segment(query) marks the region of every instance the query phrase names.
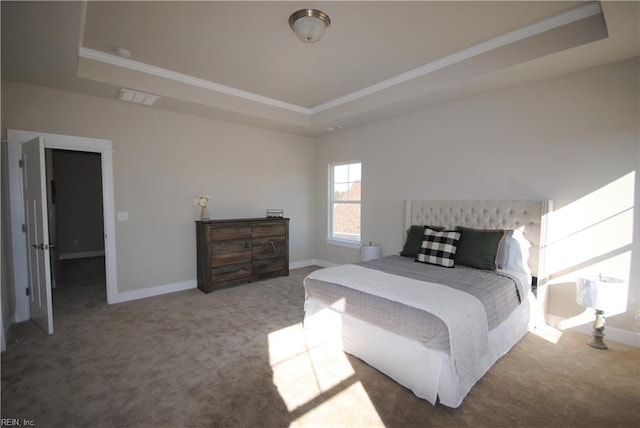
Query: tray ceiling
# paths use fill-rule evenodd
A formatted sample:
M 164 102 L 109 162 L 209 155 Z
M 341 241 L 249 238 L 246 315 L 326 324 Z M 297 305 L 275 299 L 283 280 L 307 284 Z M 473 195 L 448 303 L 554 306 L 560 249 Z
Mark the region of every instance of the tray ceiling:
M 269 2 L 89 2 L 2 2 L 2 79 L 16 80 L 116 99 L 120 88 L 136 90 L 161 97 L 154 107 L 319 136 L 332 127 L 349 127 L 422 108 L 493 88 L 637 56 L 638 3 L 562 2 Z M 312 45 L 298 40 L 287 24 L 290 13 L 305 7 L 315 7 L 330 15 L 332 23 L 323 39 Z M 118 48 L 128 49 L 132 55 L 125 59 L 116 54 Z M 28 28 L 44 28 L 32 33 Z

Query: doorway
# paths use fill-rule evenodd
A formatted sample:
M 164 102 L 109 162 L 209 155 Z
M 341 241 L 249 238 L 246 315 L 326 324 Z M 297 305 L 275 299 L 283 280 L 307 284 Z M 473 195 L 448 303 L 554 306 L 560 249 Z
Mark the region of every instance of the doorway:
M 106 291 L 102 181 L 101 153 L 54 149 L 46 149 L 46 164 L 49 235 L 49 242 L 54 244 L 50 251 L 52 279 L 52 295 L 54 314 L 63 311 L 72 311 L 76 308 L 93 306 L 106 304 Z
M 113 190 L 113 153 L 111 141 L 102 139 L 8 129 L 7 134 L 8 140 L 9 182 L 11 203 L 10 208 L 12 246 L 13 272 L 15 291 L 15 309 L 12 318 L 13 323 L 30 320 L 29 300 L 25 292 L 28 282 L 28 270 L 26 256 L 27 252 L 23 229 L 25 215 L 23 203 L 23 178 L 19 164 L 22 144 L 37 137 L 44 138 L 44 148 L 96 153 L 100 154 L 102 177 L 102 191 L 104 236 L 104 254 L 106 293 L 107 304 L 115 303 L 121 300 L 117 286 L 117 275 L 115 229 L 115 208 Z

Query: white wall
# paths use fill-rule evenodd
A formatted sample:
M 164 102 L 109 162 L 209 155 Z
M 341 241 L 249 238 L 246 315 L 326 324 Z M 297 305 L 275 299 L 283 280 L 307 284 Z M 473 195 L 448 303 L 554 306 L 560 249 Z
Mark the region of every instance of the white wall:
M 193 199 L 202 193 L 212 196 L 210 210 L 211 218 L 264 217 L 266 208 L 282 208 L 290 219 L 290 258 L 293 262 L 313 259 L 312 233 L 313 215 L 313 176 L 314 141 L 310 138 L 170 112 L 116 101 L 10 82 L 2 82 L 2 131 L 8 128 L 109 139 L 113 145 L 115 211 L 128 213 L 129 221 L 116 223 L 118 290 L 124 292 L 196 280 L 195 223 L 200 211 L 193 204 Z
M 562 209 L 626 176 L 633 183 L 624 198 L 639 208 L 632 209 L 622 232 L 629 244 L 618 251 L 598 254 L 598 241 L 588 241 L 597 257 L 590 256 L 563 266 L 562 271 L 552 272 L 555 281 L 550 290 L 549 309 L 563 317 L 572 317 L 584 309 L 574 303 L 575 277 L 596 262 L 603 263 L 614 257 L 622 258 L 606 265 L 617 275 L 629 278 L 631 266 L 640 264 L 640 244 L 637 231 L 640 226 L 639 163 L 638 59 L 627 61 L 494 92 L 318 138 L 316 162 L 316 258 L 337 263 L 357 261 L 358 251 L 326 244 L 327 168 L 328 163 L 357 159 L 363 162 L 362 240 L 381 243 L 384 255 L 397 253 L 402 245 L 403 199 L 552 199 L 556 209 Z M 632 273 L 628 313 L 609 318 L 609 326 L 640 332 L 639 281 L 637 269 Z M 559 259 L 580 248 L 563 246 L 567 253 L 555 254 Z M 563 237 L 562 230 L 556 230 L 556 236 Z M 634 240 L 633 217 L 636 223 Z

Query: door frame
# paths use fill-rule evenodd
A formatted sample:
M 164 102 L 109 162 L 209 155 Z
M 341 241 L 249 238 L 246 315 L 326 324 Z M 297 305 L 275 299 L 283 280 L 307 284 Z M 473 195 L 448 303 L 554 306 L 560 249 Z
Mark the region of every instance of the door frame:
M 29 302 L 24 289 L 28 281 L 26 257 L 26 244 L 22 230 L 22 225 L 24 221 L 23 192 L 22 188 L 23 182 L 21 171 L 18 165 L 21 154 L 21 144 L 39 136 L 44 137 L 44 148 L 100 153 L 101 157 L 104 229 L 105 245 L 106 297 L 109 304 L 117 302 L 118 289 L 117 284 L 117 276 L 115 222 L 115 211 L 113 185 L 113 153 L 111 140 L 100 139 L 30 131 L 7 129 L 11 221 L 11 233 L 13 268 L 16 304 L 13 322 L 21 322 L 30 319 Z

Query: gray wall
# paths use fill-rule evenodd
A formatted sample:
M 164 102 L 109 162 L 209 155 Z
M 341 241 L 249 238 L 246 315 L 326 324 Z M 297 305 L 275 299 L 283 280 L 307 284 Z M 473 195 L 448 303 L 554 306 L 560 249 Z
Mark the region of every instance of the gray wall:
M 634 59 L 589 70 L 489 93 L 320 138 L 317 145 L 315 190 L 317 213 L 327 213 L 327 165 L 332 162 L 361 160 L 363 164 L 362 240 L 381 243 L 384 255 L 396 253 L 402 248 L 403 200 L 408 199 L 552 199 L 558 214 L 554 219 L 553 284 L 550 289 L 549 312 L 562 317 L 572 317 L 585 309 L 575 303 L 575 277 L 591 270 L 601 270 L 630 280 L 628 312 L 608 319 L 609 325 L 640 332 L 639 277 L 637 267 L 640 263 L 640 222 L 639 191 L 638 60 Z M 359 251 L 327 244 L 327 215 L 319 215 L 316 230 L 316 258 L 339 263 L 358 261 Z M 600 211 L 622 200 L 633 208 L 622 213 Z M 616 235 L 617 242 L 605 243 L 606 238 Z M 599 214 L 590 224 L 583 221 Z M 609 195 L 614 187 L 619 194 Z M 624 180 L 624 186 L 612 185 Z
M 199 213 L 191 201 L 200 194 L 212 195 L 211 212 L 213 218 L 263 216 L 265 208 L 283 208 L 291 220 L 291 261 L 318 259 L 339 263 L 358 260 L 358 250 L 327 245 L 327 165 L 333 162 L 358 160 L 363 162 L 363 197 L 362 238 L 380 243 L 386 255 L 401 249 L 403 204 L 404 199 L 552 199 L 558 214 L 554 219 L 554 261 L 549 301 L 550 312 L 568 318 L 585 309 L 574 303 L 575 278 L 592 268 L 630 279 L 628 310 L 607 320 L 610 326 L 640 332 L 640 256 L 639 163 L 638 59 L 626 61 L 485 94 L 422 111 L 315 139 L 279 132 L 233 124 L 16 83 L 2 82 L 3 127 L 102 138 L 113 140 L 116 210 L 129 212 L 129 221 L 116 223 L 119 291 L 126 291 L 195 279 L 195 242 L 193 221 Z M 631 207 L 622 214 L 600 212 L 616 200 L 630 201 Z M 619 243 L 602 244 L 609 235 L 619 237 Z M 613 215 L 618 223 L 610 227 L 606 215 Z M 579 230 L 572 229 L 575 225 L 588 220 Z M 587 231 L 586 239 L 572 240 Z M 610 195 L 612 187 L 623 193 Z
M 306 137 L 192 116 L 111 100 L 5 81 L 2 85 L 2 130 L 9 128 L 107 139 L 112 141 L 113 153 L 115 211 L 128 213 L 128 221 L 116 222 L 116 244 L 119 293 L 194 280 L 196 276 L 195 220 L 199 217 L 199 210 L 193 203 L 194 198 L 203 194 L 211 196 L 210 218 L 263 217 L 267 208 L 282 208 L 290 219 L 290 260 L 294 262 L 313 259 L 313 176 L 314 140 Z
M 56 189 L 55 202 L 55 211 L 57 234 L 57 240 L 56 244 L 61 258 L 67 258 L 89 252 L 104 251 L 104 233 L 103 220 L 101 154 L 72 151 L 52 150 L 53 177 Z

